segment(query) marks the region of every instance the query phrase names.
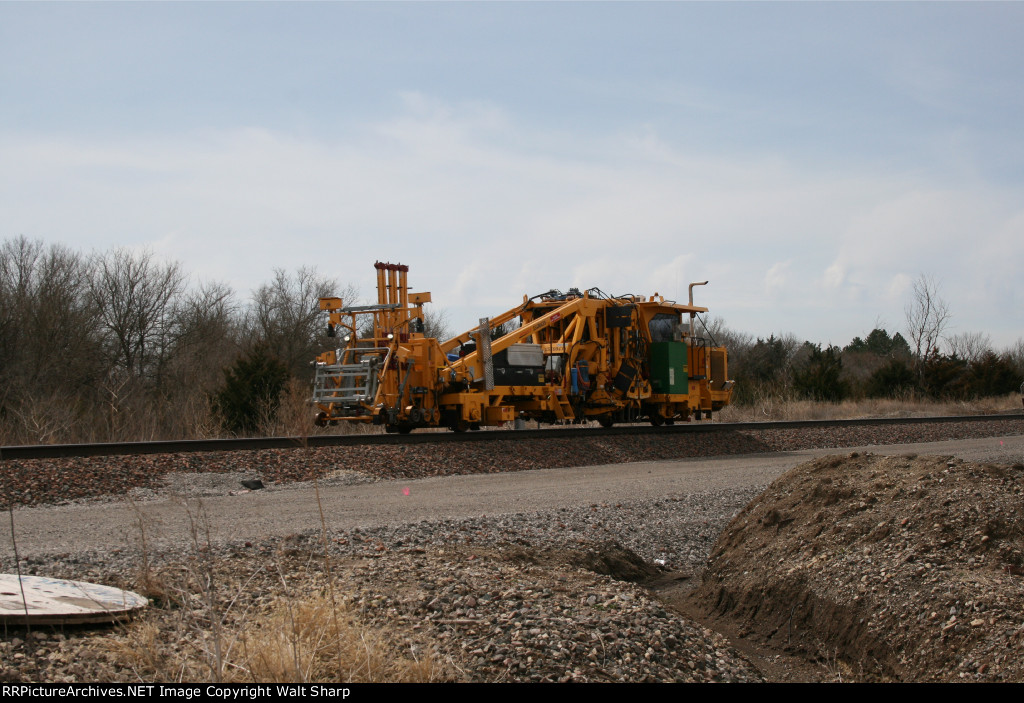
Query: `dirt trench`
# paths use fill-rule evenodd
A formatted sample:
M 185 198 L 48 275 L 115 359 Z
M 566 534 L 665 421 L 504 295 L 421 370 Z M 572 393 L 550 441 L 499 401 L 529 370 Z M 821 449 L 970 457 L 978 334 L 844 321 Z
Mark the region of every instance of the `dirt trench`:
M 891 681 L 1022 681 L 1024 673 L 1024 465 L 976 464 L 949 457 L 886 457 L 854 453 L 846 456 L 826 457 L 801 465 L 782 476 L 734 518 L 718 539 L 699 583 L 686 594 L 679 588 L 665 596 L 687 614 L 730 637 L 742 651 L 745 640 L 755 657 L 769 660 L 795 656 L 816 667 L 826 680 Z

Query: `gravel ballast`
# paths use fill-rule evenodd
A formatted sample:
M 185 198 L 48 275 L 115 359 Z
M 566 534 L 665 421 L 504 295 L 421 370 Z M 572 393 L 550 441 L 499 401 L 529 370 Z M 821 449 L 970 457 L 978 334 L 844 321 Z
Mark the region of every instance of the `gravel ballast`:
M 244 472 L 267 483 L 311 480 L 345 472 L 373 479 L 410 479 L 426 477 L 610 464 L 695 457 L 791 451 L 803 449 L 923 442 L 1023 434 L 1024 418 L 1011 417 L 982 422 L 946 422 L 848 427 L 817 427 L 676 434 L 519 440 L 513 437 L 489 442 L 358 446 L 354 447 L 17 460 L 0 462 L 0 503 L 16 505 L 43 505 L 108 495 L 124 495 L 132 488 L 159 489 L 164 476 L 175 473 Z

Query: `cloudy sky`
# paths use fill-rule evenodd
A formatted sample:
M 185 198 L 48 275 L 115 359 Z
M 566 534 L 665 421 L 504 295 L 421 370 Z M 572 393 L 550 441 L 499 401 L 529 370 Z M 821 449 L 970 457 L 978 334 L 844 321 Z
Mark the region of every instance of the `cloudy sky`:
M 0 240 L 21 235 L 88 251 L 120 246 L 142 247 L 182 263 L 195 279 L 227 281 L 244 297 L 278 268 L 313 267 L 372 296 L 374 260 L 408 263 L 413 289 L 430 291 L 460 331 L 541 291 L 574 286 L 685 299 L 688 282 L 711 279 L 696 298 L 731 327 L 761 336 L 785 331 L 816 342 L 843 344 L 877 325 L 901 330 L 913 278 L 932 275 L 952 308 L 954 332 L 986 332 L 1000 348 L 1024 335 L 1024 3 L 32 3 L 2 2 L 0 6 Z

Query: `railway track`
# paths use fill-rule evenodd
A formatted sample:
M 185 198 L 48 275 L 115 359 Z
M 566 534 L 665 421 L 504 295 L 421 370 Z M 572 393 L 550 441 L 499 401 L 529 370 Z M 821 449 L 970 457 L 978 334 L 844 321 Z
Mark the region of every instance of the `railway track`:
M 1007 414 L 901 418 L 872 418 L 832 420 L 740 423 L 698 422 L 659 427 L 640 425 L 627 425 L 609 428 L 582 427 L 523 430 L 490 430 L 463 433 L 427 432 L 403 435 L 395 434 L 316 435 L 303 437 L 241 438 L 139 442 L 0 446 L 0 462 L 14 460 L 106 456 L 128 456 L 152 454 L 178 454 L 202 452 L 224 452 L 252 450 L 435 444 L 490 442 L 505 440 L 603 439 L 627 436 L 661 436 L 665 437 L 730 432 L 843 429 L 965 423 L 994 423 L 1024 420 L 1024 413 Z

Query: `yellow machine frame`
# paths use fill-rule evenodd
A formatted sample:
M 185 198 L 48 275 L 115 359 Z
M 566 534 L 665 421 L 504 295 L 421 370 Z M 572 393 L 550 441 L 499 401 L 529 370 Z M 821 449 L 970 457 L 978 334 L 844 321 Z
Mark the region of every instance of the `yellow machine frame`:
M 418 427 L 446 427 L 460 431 L 522 419 L 563 423 L 596 420 L 606 427 L 618 422 L 648 421 L 656 425 L 707 417 L 729 403 L 733 382 L 728 380 L 727 351 L 693 332 L 693 318 L 707 309 L 691 304 L 680 304 L 657 295 L 609 297 L 596 290 L 547 293 L 524 299 L 522 304 L 491 318 L 481 318 L 479 326 L 442 342 L 424 335 L 423 305 L 431 301 L 430 293 L 409 293 L 406 265 L 376 262 L 378 301 L 373 305 L 345 307 L 340 298 L 320 298 L 320 309 L 328 313 L 328 333 L 342 336 L 346 346 L 318 355 L 313 402 L 318 407 L 317 424 L 351 421 L 383 424 L 390 431 L 407 432 Z M 520 327 L 492 339 L 498 330 L 518 319 Z M 372 329 L 358 322 L 372 317 Z

